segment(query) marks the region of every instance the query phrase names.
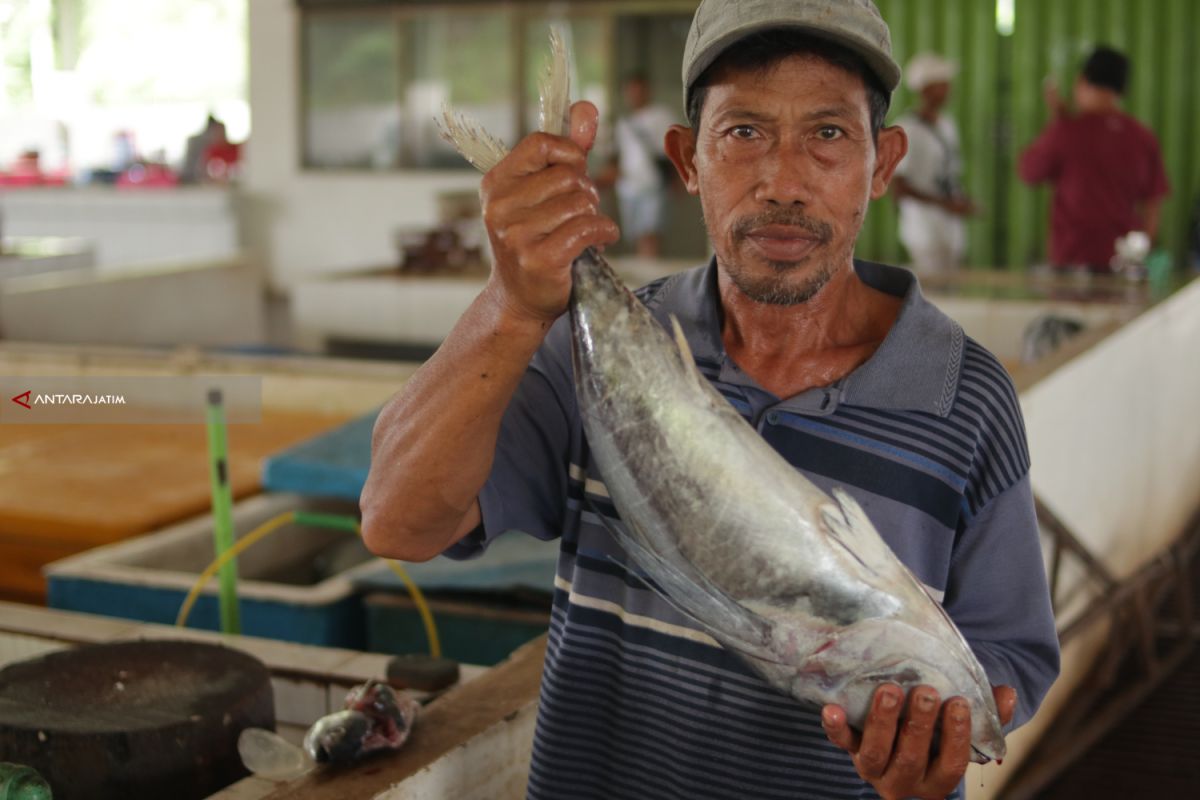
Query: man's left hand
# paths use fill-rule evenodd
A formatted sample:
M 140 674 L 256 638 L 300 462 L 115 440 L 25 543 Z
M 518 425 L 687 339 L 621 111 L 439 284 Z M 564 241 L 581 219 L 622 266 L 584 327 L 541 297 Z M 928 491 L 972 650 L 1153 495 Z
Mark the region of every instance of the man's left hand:
M 826 705 L 822 712 L 822 722 L 830 740 L 849 753 L 861 777 L 869 782 L 885 800 L 915 797 L 925 799 L 944 798 L 956 788 L 965 772 L 970 756 L 971 729 L 969 706 L 961 697 L 954 697 L 941 705 L 937 692 L 927 685 L 911 689 L 906 705 L 903 689 L 893 684 L 885 684 L 877 689 L 861 735 L 850 729 L 844 709 L 837 705 Z M 996 686 L 993 690 L 1002 725 L 1011 721 L 1016 701 L 1016 693 L 1010 686 Z M 931 757 L 931 743 L 940 717 L 940 736 L 939 751 Z

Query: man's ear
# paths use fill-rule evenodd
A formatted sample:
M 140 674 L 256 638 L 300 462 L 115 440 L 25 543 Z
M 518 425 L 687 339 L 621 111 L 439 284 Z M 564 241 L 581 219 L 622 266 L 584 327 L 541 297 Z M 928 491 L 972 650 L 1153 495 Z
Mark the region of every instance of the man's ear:
M 903 128 L 899 126 L 889 126 L 880 130 L 876 147 L 876 156 L 871 188 L 871 199 L 878 199 L 886 193 L 895 171 L 908 149 L 907 137 Z
M 672 125 L 665 136 L 665 152 L 672 162 L 683 181 L 690 195 L 698 195 L 699 191 L 698 179 L 695 164 L 696 147 L 693 133 L 690 128 L 680 125 Z

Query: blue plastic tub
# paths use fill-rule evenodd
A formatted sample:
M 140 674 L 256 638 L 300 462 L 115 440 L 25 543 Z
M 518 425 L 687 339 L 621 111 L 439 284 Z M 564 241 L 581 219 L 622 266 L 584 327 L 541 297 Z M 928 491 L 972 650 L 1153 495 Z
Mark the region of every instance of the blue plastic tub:
M 354 579 L 382 567 L 352 534 L 289 524 L 252 546 L 239 557 L 239 593 L 242 634 L 322 646 L 365 649 L 367 638 L 362 594 Z M 94 549 L 50 564 L 46 568 L 49 607 L 173 625 L 186 594 L 214 556 L 211 517 L 206 515 L 148 535 Z M 302 509 L 338 513 L 355 513 L 354 505 L 318 503 L 294 495 L 261 495 L 236 504 L 233 513 L 235 533 L 239 538 L 269 519 L 285 511 Z M 189 616 L 188 627 L 219 630 L 216 579 L 210 581 Z

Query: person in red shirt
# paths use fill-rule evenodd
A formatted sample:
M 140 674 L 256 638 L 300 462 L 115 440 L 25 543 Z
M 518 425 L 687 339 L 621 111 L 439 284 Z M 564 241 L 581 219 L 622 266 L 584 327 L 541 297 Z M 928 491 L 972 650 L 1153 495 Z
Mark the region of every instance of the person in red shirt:
M 1050 262 L 1057 270 L 1084 269 L 1094 273 L 1110 273 L 1116 240 L 1133 230 L 1145 231 L 1153 241 L 1157 233 L 1161 203 L 1169 190 L 1158 141 L 1149 129 L 1121 109 L 1120 103 L 1128 81 L 1129 63 L 1124 54 L 1101 45 L 1090 55 L 1074 85 L 1074 113 L 1070 112 L 1052 84 L 1047 86 L 1046 99 L 1054 119 L 1020 157 L 1019 176 L 1029 184 L 1048 182 L 1055 186 L 1050 223 Z

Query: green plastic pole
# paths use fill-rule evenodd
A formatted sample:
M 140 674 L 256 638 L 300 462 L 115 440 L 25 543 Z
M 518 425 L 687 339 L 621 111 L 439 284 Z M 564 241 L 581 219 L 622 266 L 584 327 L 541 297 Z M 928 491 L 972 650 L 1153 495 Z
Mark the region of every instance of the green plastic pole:
M 217 557 L 222 556 L 234 543 L 232 519 L 232 496 L 229 481 L 228 453 L 225 417 L 222 392 L 218 389 L 211 389 L 209 393 L 206 415 L 215 546 Z M 237 601 L 237 559 L 232 559 L 219 570 L 219 608 L 221 631 L 227 634 L 240 634 L 239 608 Z

